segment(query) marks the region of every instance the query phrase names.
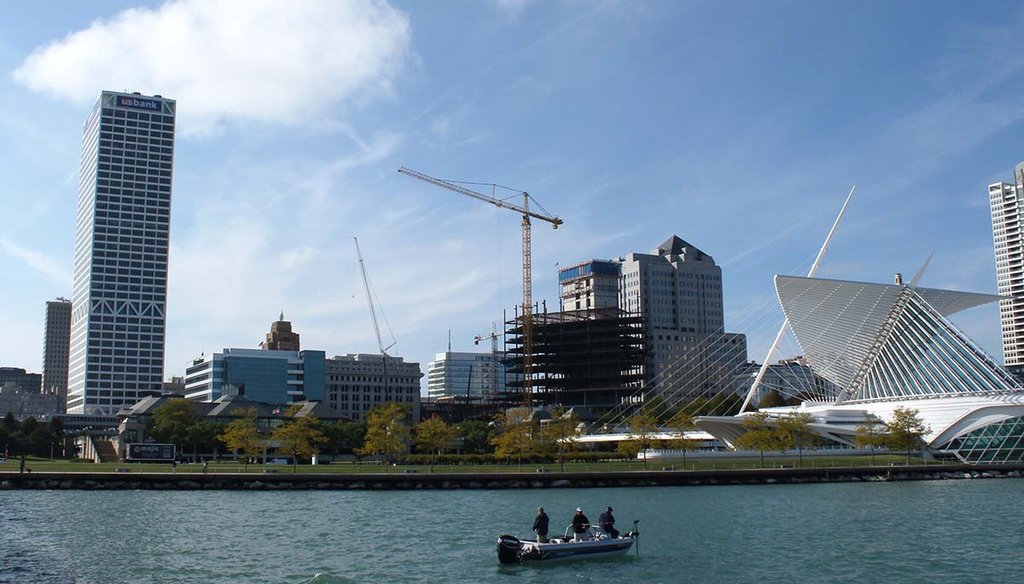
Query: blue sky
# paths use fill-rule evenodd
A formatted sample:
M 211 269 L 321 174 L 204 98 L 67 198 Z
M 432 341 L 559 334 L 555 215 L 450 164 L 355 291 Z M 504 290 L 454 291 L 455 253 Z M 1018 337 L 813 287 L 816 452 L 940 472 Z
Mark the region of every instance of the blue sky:
M 454 350 L 474 350 L 472 340 L 520 299 L 519 217 L 397 174 L 402 165 L 444 178 L 499 183 L 527 191 L 566 224 L 554 232 L 541 223 L 534 226 L 534 297 L 556 307 L 555 265 L 648 250 L 675 233 L 713 255 L 724 271 L 727 330 L 749 334 L 751 358 L 760 360 L 782 318 L 773 294 L 772 274 L 805 272 L 846 193 L 856 183 L 858 192 L 822 267 L 821 276 L 887 282 L 897 270 L 912 275 L 931 252 L 936 252 L 922 285 L 986 292 L 996 291 L 986 185 L 1004 179 L 1024 156 L 1024 7 L 1014 2 L 588 2 L 584 1 L 308 2 L 20 3 L 9 6 L 0 25 L 0 272 L 0 365 L 41 369 L 44 301 L 70 293 L 81 126 L 99 91 L 127 89 L 177 98 L 179 107 L 173 199 L 166 376 L 177 375 L 199 352 L 257 345 L 281 310 L 303 336 L 303 346 L 339 353 L 376 350 L 351 237 L 358 236 L 370 275 L 398 344 L 394 352 L 423 365 L 446 347 L 450 329 Z M 956 319 L 982 346 L 1001 358 L 997 308 L 990 305 L 964 313 Z

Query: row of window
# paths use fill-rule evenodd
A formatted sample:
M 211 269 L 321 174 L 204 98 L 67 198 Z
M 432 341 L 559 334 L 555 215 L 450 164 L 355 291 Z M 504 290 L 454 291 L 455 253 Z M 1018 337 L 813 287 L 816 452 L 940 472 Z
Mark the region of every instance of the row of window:
M 109 107 L 103 107 L 101 111 L 104 121 L 112 121 L 116 118 L 160 122 L 174 124 L 174 116 L 170 115 L 165 115 L 160 112 L 149 112 L 130 109 L 117 109 Z
M 336 384 L 328 384 L 328 390 L 337 392 L 358 391 L 362 390 L 367 391 L 380 391 L 383 386 L 375 386 L 353 385 L 344 384 L 340 385 Z M 402 387 L 390 386 L 387 388 L 389 393 L 392 391 L 396 392 L 409 393 L 417 392 L 419 389 L 419 385 Z
M 91 355 L 94 350 L 90 349 L 90 356 L 86 359 L 91 371 L 111 372 L 118 371 L 124 371 L 127 367 L 113 367 L 114 365 L 127 366 L 134 374 L 157 373 L 161 370 L 151 366 L 162 366 L 162 352 L 158 351 L 151 352 L 152 356 L 160 357 L 160 359 L 144 358 L 129 358 L 117 356 L 99 356 Z
M 173 140 L 173 128 L 165 128 L 161 125 L 154 125 L 151 128 L 148 123 L 145 127 L 133 126 L 126 124 L 111 124 L 101 130 L 101 139 L 127 139 L 128 136 L 139 136 L 163 139 L 169 141 Z
M 106 189 L 97 193 L 96 198 L 96 205 L 100 208 L 107 210 L 123 210 L 116 206 L 122 203 L 126 205 L 133 204 L 138 204 L 147 210 L 154 208 L 158 208 L 165 207 L 168 199 L 166 192 L 141 191 L 135 191 L 116 189 Z
M 171 149 L 163 148 L 150 150 L 137 148 L 135 144 L 126 144 L 124 145 L 111 145 L 101 146 L 99 150 L 98 163 L 119 164 L 127 165 L 132 164 L 139 166 L 148 166 L 142 161 L 158 161 L 168 163 L 174 162 Z M 169 150 L 166 153 L 162 150 Z
M 121 333 L 125 339 L 134 339 L 137 334 L 143 339 L 156 340 L 161 339 L 164 332 L 163 326 L 152 317 L 148 317 L 134 316 L 135 319 L 150 321 L 154 321 L 156 324 L 144 325 L 140 326 L 139 323 L 129 323 L 124 316 L 102 315 L 93 315 L 91 319 L 91 330 L 111 331 Z
M 110 179 L 102 178 L 97 179 L 96 184 L 100 187 L 104 187 L 123 188 L 141 190 L 151 189 L 151 185 L 171 185 L 171 177 L 162 177 L 150 176 L 145 178 L 145 182 L 134 182 Z M 141 180 L 141 177 L 137 179 L 135 180 Z
M 383 376 L 368 376 L 346 375 L 329 375 L 326 376 L 328 381 L 347 381 L 372 382 L 383 383 Z M 404 383 L 413 384 L 417 383 L 418 377 L 394 377 L 388 376 L 388 384 L 397 383 Z
M 106 171 L 123 173 L 130 172 L 146 175 L 152 173 L 159 173 L 163 172 L 170 173 L 172 169 L 172 165 L 170 162 L 157 160 L 130 160 L 123 163 L 113 162 L 98 163 L 97 167 L 99 171 Z
M 152 118 L 129 118 L 123 115 L 119 116 L 116 114 L 125 112 L 130 110 L 114 110 L 114 116 L 107 115 L 103 117 L 102 122 L 107 125 L 114 126 L 127 127 L 158 128 L 173 131 L 174 121 L 174 117 L 157 114 L 152 114 Z M 139 112 L 132 112 L 144 115 L 151 115 Z

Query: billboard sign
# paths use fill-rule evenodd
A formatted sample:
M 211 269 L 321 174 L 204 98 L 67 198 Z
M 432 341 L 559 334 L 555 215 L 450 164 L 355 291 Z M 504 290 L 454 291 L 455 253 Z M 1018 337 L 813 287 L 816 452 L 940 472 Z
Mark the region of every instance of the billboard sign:
M 117 105 L 120 107 L 125 107 L 135 109 L 158 112 L 162 111 L 161 102 L 160 100 L 143 98 L 135 96 L 117 96 Z
M 134 443 L 127 445 L 127 449 L 126 460 L 133 461 L 160 461 L 169 462 L 175 459 L 175 445 L 168 444 Z

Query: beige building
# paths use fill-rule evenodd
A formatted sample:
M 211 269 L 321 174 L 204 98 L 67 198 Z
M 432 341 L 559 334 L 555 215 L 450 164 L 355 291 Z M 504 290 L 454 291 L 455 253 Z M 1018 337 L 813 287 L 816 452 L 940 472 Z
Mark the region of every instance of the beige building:
M 405 362 L 403 358 L 389 356 L 385 358 L 378 354 L 348 354 L 327 359 L 325 363 L 325 403 L 343 416 L 358 421 L 365 421 L 367 412 L 375 406 L 388 402 L 408 403 L 413 423 L 420 420 L 420 380 L 423 376 L 419 363 Z
M 55 393 L 61 396 L 62 403 L 66 404 L 67 396 L 72 307 L 71 301 L 61 297 L 46 303 L 42 381 L 42 393 Z
M 300 351 L 300 335 L 292 330 L 292 322 L 284 320 L 283 311 L 278 320 L 271 325 L 271 330 L 266 336 L 266 340 L 260 343 L 261 349 L 267 350 Z

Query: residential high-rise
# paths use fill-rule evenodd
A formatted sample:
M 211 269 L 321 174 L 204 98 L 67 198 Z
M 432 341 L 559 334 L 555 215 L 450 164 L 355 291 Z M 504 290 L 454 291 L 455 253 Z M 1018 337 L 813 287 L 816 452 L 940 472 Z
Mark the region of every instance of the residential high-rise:
M 990 206 L 991 210 L 998 293 L 1005 298 L 999 301 L 1004 361 L 1007 369 L 1017 375 L 1024 374 L 1024 294 L 1024 235 L 1021 230 L 1024 219 L 1024 161 L 1016 166 L 1012 183 L 999 182 L 989 185 Z
M 176 102 L 159 96 L 149 96 L 103 91 L 84 126 L 75 245 L 72 321 L 67 412 L 77 414 L 109 414 L 144 397 L 160 394 L 163 377 L 170 208 Z
M 64 298 L 46 302 L 42 381 L 42 391 L 46 393 L 54 393 L 61 396 L 62 408 L 66 404 L 67 398 L 70 339 L 72 306 L 71 301 Z

